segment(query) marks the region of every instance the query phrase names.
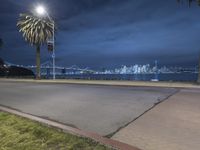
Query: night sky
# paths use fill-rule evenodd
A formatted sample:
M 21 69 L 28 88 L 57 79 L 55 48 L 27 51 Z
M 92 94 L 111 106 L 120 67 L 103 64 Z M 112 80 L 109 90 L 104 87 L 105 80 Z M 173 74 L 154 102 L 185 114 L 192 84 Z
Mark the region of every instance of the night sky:
M 56 62 L 58 66 L 67 66 L 76 65 L 80 67 L 89 67 L 95 69 L 103 68 L 104 67 L 109 68 L 118 67 L 122 65 L 145 64 L 149 63 L 152 64 L 156 58 L 160 65 L 187 66 L 195 66 L 198 62 L 198 55 L 200 48 L 200 7 L 193 5 L 190 9 L 186 3 L 181 5 L 177 4 L 176 0 L 45 0 L 41 1 L 27 0 L 0 0 L 0 37 L 4 39 L 4 46 L 0 53 L 0 57 L 9 62 L 20 64 L 31 65 L 35 64 L 35 47 L 32 47 L 24 41 L 22 34 L 18 32 L 16 24 L 19 14 L 33 11 L 35 6 L 40 3 L 46 6 L 49 13 L 55 20 L 57 25 L 56 42 Z M 42 47 L 42 62 L 50 60 L 50 53 L 47 52 L 47 47 Z

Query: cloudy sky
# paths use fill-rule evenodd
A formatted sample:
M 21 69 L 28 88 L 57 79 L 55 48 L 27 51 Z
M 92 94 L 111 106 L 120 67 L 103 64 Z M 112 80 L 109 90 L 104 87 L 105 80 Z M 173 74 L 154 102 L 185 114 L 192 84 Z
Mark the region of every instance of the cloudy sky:
M 16 24 L 19 14 L 25 12 L 31 13 L 38 4 L 45 5 L 50 15 L 55 19 L 58 29 L 56 35 L 56 61 L 58 66 L 67 66 L 76 65 L 82 67 L 87 67 L 99 69 L 105 67 L 109 68 L 116 67 L 123 65 L 142 64 L 153 63 L 156 58 L 160 65 L 187 66 L 197 65 L 198 55 L 200 48 L 200 7 L 194 5 L 190 8 L 185 4 L 178 5 L 175 0 L 87 0 L 31 0 L 0 0 L 0 37 L 4 39 L 4 46 L 0 53 L 0 57 L 9 62 L 17 64 L 35 64 L 35 48 L 26 43 L 18 31 Z M 50 60 L 50 53 L 48 53 L 46 47 L 42 47 L 42 62 Z

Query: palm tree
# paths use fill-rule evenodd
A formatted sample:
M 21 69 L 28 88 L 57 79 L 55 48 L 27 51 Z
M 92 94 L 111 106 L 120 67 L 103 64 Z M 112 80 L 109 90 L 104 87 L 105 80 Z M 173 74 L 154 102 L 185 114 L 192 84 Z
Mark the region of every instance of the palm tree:
M 36 47 L 36 79 L 40 79 L 41 77 L 40 72 L 41 74 L 40 67 L 40 49 L 41 45 L 47 43 L 48 39 L 52 38 L 53 34 L 53 30 L 54 26 L 52 21 L 50 19 L 42 17 L 40 17 L 32 15 L 24 14 L 20 14 L 19 21 L 18 20 L 17 25 L 19 28 L 19 32 L 22 32 L 24 37 L 26 41 L 30 43 L 31 45 Z

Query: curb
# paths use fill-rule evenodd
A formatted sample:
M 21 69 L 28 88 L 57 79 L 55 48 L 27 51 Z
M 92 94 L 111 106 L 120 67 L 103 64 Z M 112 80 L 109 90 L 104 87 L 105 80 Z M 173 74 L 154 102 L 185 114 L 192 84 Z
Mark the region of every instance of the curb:
M 178 82 L 167 82 L 161 81 L 157 82 L 145 81 L 124 81 L 106 80 L 64 80 L 60 79 L 52 80 L 43 80 L 25 79 L 8 79 L 0 78 L 0 81 L 5 82 L 13 82 L 34 83 L 38 83 L 55 84 L 71 84 L 88 85 L 93 85 L 110 86 L 120 86 L 137 87 L 152 87 L 169 88 L 185 88 L 196 89 L 200 89 L 200 85 L 197 85 L 193 83 L 182 82 L 184 83 Z
M 27 118 L 31 120 L 35 121 L 48 126 L 60 129 L 65 132 L 68 133 L 78 136 L 83 137 L 89 138 L 104 145 L 117 149 L 122 150 L 141 150 L 137 148 L 121 142 L 114 140 L 103 137 L 101 135 L 94 133 L 85 131 L 75 128 L 69 126 L 53 121 L 42 118 L 29 114 L 20 111 L 14 110 L 16 109 L 9 108 L 5 106 L 1 106 L 0 104 L 0 110 L 6 112 L 22 117 Z

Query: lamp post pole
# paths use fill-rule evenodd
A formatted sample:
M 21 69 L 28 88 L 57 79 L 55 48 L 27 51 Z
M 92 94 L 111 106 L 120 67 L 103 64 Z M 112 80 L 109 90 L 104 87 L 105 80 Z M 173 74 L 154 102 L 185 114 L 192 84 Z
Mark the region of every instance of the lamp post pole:
M 53 65 L 53 80 L 57 79 L 56 78 L 55 67 L 55 24 L 53 20 L 52 19 L 53 23 L 53 40 L 52 38 L 53 42 L 52 40 L 53 44 L 53 51 L 52 55 Z
M 55 62 L 55 24 L 54 20 L 50 17 L 48 13 L 42 5 L 39 6 L 35 8 L 37 9 L 35 10 L 37 14 L 41 16 L 46 15 L 48 18 L 53 24 L 53 31 L 52 35 L 53 33 L 51 41 L 53 45 L 52 46 L 53 48 L 52 53 L 53 67 L 53 80 L 57 79 L 56 78 Z
M 50 17 L 48 13 L 46 11 L 46 14 L 49 19 L 53 24 L 53 31 L 52 42 L 53 46 L 52 55 L 53 69 L 53 80 L 57 79 L 56 78 L 55 62 L 55 24 L 54 20 Z

